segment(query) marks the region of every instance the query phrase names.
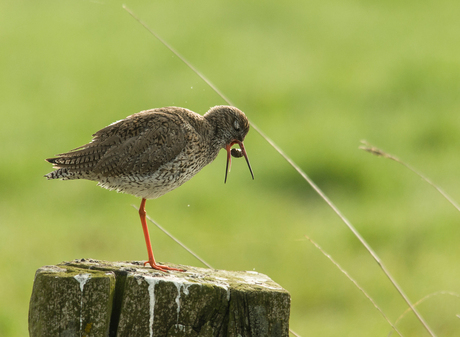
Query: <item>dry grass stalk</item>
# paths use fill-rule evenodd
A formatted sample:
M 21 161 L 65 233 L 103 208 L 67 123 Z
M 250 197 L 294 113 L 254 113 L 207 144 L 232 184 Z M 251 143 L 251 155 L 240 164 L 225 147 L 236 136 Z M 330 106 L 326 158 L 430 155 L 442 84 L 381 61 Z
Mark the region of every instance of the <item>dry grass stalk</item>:
M 397 283 L 382 262 L 378 256 L 364 239 L 349 221 L 344 216 L 340 211 L 324 193 L 288 155 L 269 138 L 251 121 L 250 124 L 301 176 L 320 196 L 332 209 L 352 232 L 358 239 L 381 268 L 384 273 L 401 296 L 414 313 L 423 326 L 432 337 L 436 336 L 431 330 L 419 312 L 418 312 L 402 289 Z M 221 93 L 219 89 L 193 66 L 158 35 L 143 22 L 130 10 L 123 4 L 123 8 L 137 21 L 155 37 L 177 57 L 189 67 L 193 71 L 219 95 L 223 99 L 230 105 L 234 105 L 226 96 Z

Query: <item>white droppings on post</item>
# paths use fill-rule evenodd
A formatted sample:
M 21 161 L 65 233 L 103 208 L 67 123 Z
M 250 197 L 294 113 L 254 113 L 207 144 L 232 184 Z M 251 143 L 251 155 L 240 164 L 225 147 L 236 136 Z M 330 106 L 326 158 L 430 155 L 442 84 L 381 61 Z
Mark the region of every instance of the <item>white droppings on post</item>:
M 87 282 L 91 275 L 87 273 L 83 274 L 79 274 L 73 277 L 79 282 L 80 286 L 80 289 L 83 295 L 84 286 Z
M 230 299 L 230 287 L 228 283 L 221 281 L 216 282 L 212 282 L 210 281 L 209 283 L 219 287 L 225 289 L 227 293 L 227 301 L 231 300 Z
M 189 288 L 194 282 L 188 282 L 181 278 L 179 278 L 174 275 L 168 275 L 154 276 L 146 275 L 143 270 L 136 270 L 139 274 L 149 285 L 148 289 L 150 298 L 150 318 L 149 322 L 150 330 L 150 336 L 154 335 L 153 334 L 154 313 L 155 299 L 155 293 L 154 295 L 155 285 L 161 281 L 173 283 L 177 289 L 177 294 L 175 300 L 177 307 L 177 323 L 179 320 L 179 316 L 181 308 L 181 289 L 183 289 L 184 295 L 189 295 Z
M 177 297 L 176 295 L 175 301 L 177 305 L 177 318 L 176 323 L 178 323 L 181 306 L 181 289 L 183 289 L 184 296 L 185 295 L 189 295 L 189 289 L 188 291 L 189 286 L 193 283 L 184 282 L 183 280 L 179 279 L 174 276 L 170 277 L 172 278 L 168 278 L 168 280 L 172 280 L 170 279 L 175 278 L 179 281 L 171 281 L 176 287 L 178 292 Z
M 179 320 L 180 308 L 181 303 L 180 300 L 181 292 L 181 288 L 183 285 L 183 283 L 175 282 L 173 280 L 173 284 L 176 286 L 178 293 L 175 299 L 175 301 L 177 305 L 177 318 L 176 322 L 177 324 Z
M 155 293 L 154 295 L 155 286 L 160 280 L 151 276 L 145 275 L 144 277 L 145 281 L 149 284 L 148 288 L 150 301 L 149 308 L 149 317 L 150 337 L 154 336 L 153 335 L 154 313 L 155 299 Z
M 87 273 L 83 274 L 79 274 L 74 276 L 78 283 L 79 282 L 81 293 L 80 313 L 80 336 L 82 335 L 83 325 L 83 295 L 84 287 L 88 280 L 90 279 L 91 275 Z
M 225 284 L 220 286 L 225 289 L 227 293 L 227 301 L 231 300 L 230 299 L 230 289 L 228 284 Z

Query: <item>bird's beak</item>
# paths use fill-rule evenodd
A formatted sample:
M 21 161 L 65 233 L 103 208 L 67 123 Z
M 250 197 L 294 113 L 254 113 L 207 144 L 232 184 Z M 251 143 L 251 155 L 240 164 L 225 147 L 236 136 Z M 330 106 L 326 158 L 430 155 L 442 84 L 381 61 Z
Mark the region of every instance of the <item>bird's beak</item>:
M 238 144 L 241 150 L 243 155 L 245 158 L 249 168 L 252 178 L 254 180 L 254 176 L 249 160 L 243 144 L 244 143 L 238 140 L 234 140 L 225 147 L 225 148 L 227 152 L 227 159 L 225 177 L 224 183 L 226 183 L 228 172 L 230 171 L 231 165 L 231 148 L 234 144 Z

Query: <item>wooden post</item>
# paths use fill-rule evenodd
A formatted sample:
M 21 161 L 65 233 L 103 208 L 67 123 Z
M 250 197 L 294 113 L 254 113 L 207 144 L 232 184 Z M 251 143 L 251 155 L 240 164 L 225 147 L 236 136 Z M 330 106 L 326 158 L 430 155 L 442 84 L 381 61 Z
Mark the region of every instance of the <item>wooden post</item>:
M 139 262 L 111 262 L 82 259 L 53 266 L 41 267 L 36 273 L 29 309 L 29 333 L 31 337 L 46 336 L 100 336 L 179 337 L 183 336 L 200 337 L 246 337 L 253 336 L 288 337 L 290 298 L 289 293 L 266 276 L 256 272 L 236 272 L 181 266 L 186 272 L 163 273 L 144 266 Z

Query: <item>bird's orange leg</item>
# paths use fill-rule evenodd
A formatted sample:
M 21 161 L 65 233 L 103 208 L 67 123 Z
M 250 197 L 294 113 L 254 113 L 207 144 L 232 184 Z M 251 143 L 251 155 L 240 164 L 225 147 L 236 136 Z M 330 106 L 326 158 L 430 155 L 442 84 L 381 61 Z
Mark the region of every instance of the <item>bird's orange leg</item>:
M 141 221 L 145 239 L 148 253 L 149 260 L 144 263 L 144 267 L 147 263 L 148 264 L 154 269 L 155 269 L 166 272 L 169 270 L 181 271 L 183 272 L 184 270 L 157 264 L 156 264 L 153 253 L 151 245 L 149 233 L 146 220 L 146 215 L 145 206 L 146 200 L 147 199 L 143 198 L 139 209 L 139 213 Z

